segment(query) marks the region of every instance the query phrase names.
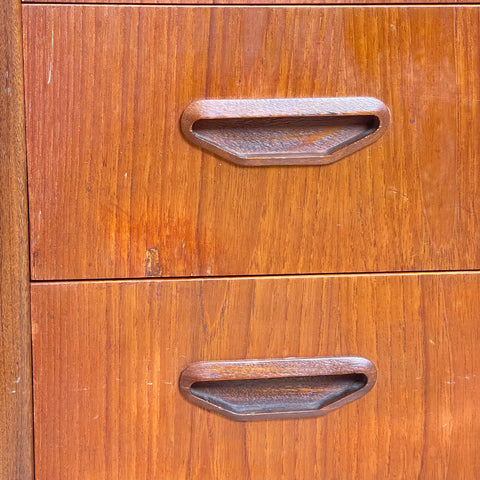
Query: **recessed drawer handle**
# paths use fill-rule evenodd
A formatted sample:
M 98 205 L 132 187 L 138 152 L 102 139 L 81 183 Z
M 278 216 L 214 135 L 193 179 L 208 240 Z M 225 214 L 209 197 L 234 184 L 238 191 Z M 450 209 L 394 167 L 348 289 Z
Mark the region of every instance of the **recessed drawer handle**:
M 192 403 L 221 414 L 232 419 L 241 421 L 322 416 L 365 395 L 373 386 L 376 380 L 376 369 L 372 362 L 366 359 L 357 357 L 336 357 L 334 358 L 292 358 L 269 360 L 254 360 L 203 362 L 191 364 L 181 373 L 179 385 L 182 393 Z
M 207 150 L 235 163 L 246 166 L 299 165 L 321 165 L 334 162 L 376 141 L 385 131 L 389 123 L 390 116 L 388 108 L 380 100 L 369 97 L 343 97 L 338 98 L 311 98 L 244 100 L 201 100 L 191 103 L 184 111 L 181 121 L 182 130 L 187 139 Z

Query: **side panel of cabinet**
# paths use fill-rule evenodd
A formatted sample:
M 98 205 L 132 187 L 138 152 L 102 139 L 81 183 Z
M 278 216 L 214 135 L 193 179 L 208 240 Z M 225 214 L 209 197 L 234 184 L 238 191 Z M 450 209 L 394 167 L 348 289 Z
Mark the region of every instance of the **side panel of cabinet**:
M 480 468 L 478 449 L 480 426 L 477 405 L 480 394 L 480 322 L 480 275 L 437 275 L 283 278 L 36 284 L 32 286 L 36 462 L 37 480 L 88 479 L 121 480 L 161 478 L 167 480 L 191 479 L 216 480 L 314 479 L 363 480 L 386 478 L 452 480 L 476 478 Z M 293 357 L 338 356 L 364 356 L 375 363 L 379 372 L 376 386 L 366 396 L 322 418 L 237 423 L 188 403 L 178 391 L 178 377 L 184 367 L 195 361 Z
M 480 175 L 478 102 L 480 97 L 480 9 L 476 7 L 181 7 L 53 6 L 24 5 L 28 157 L 29 161 L 32 275 L 34 279 L 129 278 L 145 277 L 449 270 L 480 269 Z M 373 95 L 391 108 L 392 122 L 386 134 L 375 144 L 335 164 L 323 167 L 239 167 L 193 146 L 181 135 L 179 120 L 188 103 L 203 98 L 287 98 Z
M 33 480 L 33 429 L 30 310 L 27 185 L 22 49 L 21 12 L 20 0 L 3 0 L 0 4 L 0 211 L 0 480 Z

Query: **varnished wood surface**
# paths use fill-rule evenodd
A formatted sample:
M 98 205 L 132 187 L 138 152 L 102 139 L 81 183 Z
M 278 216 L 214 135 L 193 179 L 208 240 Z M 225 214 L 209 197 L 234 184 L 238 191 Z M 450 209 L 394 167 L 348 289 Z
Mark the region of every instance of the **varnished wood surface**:
M 477 212 L 480 200 L 480 160 L 478 103 L 480 86 L 480 9 L 476 7 L 439 7 L 301 8 L 45 6 L 25 5 L 24 9 L 27 101 L 27 135 L 29 158 L 32 274 L 34 279 L 55 279 L 395 271 L 456 270 L 480 268 L 480 226 Z M 192 100 L 208 98 L 291 98 L 371 95 L 389 105 L 392 121 L 386 134 L 374 144 L 337 163 L 322 167 L 239 167 L 205 152 L 188 142 L 179 131 L 181 114 Z
M 0 479 L 5 480 L 33 480 L 33 440 L 31 354 L 30 345 L 29 286 L 26 165 L 21 20 L 20 2 L 15 0 L 3 0 L 0 4 L 0 288 Z
M 386 131 L 390 118 L 388 108 L 379 100 L 366 97 L 335 97 L 333 98 L 319 98 L 243 100 L 202 100 L 191 103 L 184 111 L 181 118 L 182 131 L 188 140 L 221 157 L 243 166 L 269 166 L 322 165 L 335 162 L 363 148 L 379 139 Z
M 113 479 L 218 480 L 312 479 L 359 480 L 383 479 L 476 480 L 480 468 L 478 449 L 480 426 L 477 405 L 480 394 L 480 322 L 480 274 L 264 278 L 32 284 L 32 300 L 37 480 Z M 191 362 L 266 358 L 359 356 L 370 359 L 379 370 L 375 387 L 362 398 L 322 418 L 237 423 L 186 402 L 178 388 L 179 373 Z
M 251 5 L 272 4 L 303 4 L 307 5 L 311 4 L 352 5 L 398 4 L 400 0 L 56 0 L 52 2 L 51 0 L 35 0 L 35 2 L 29 0 L 24 3 L 66 3 L 80 4 L 84 3 L 97 4 L 147 4 L 205 4 L 231 5 L 240 4 Z M 405 4 L 454 4 L 459 3 L 472 4 L 477 2 L 474 0 L 423 0 L 420 2 L 417 0 L 401 0 Z

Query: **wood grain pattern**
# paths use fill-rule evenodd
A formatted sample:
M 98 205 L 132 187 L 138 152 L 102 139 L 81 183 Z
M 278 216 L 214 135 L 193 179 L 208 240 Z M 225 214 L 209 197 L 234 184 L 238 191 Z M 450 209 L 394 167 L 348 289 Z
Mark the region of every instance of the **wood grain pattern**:
M 346 272 L 453 270 L 480 269 L 480 226 L 477 212 L 480 200 L 480 151 L 478 137 L 471 133 L 480 130 L 477 106 L 480 96 L 480 9 L 476 7 L 441 7 L 301 8 L 45 6 L 24 5 L 27 103 L 27 136 L 29 156 L 32 272 L 34 279 L 119 278 L 152 276 L 188 276 Z M 390 107 L 393 121 L 381 140 L 349 157 L 348 161 L 322 167 L 241 168 L 201 151 L 183 138 L 179 123 L 182 112 L 192 100 L 208 98 L 296 98 L 300 97 L 373 96 Z
M 239 165 L 253 166 L 322 165 L 333 163 L 373 143 L 385 133 L 390 120 L 388 108 L 379 100 L 366 97 L 336 97 L 332 98 L 269 99 L 255 100 L 202 100 L 190 103 L 181 116 L 181 128 L 187 139 L 208 151 Z
M 20 2 L 15 0 L 5 0 L 0 3 L 0 232 L 0 478 L 7 480 L 33 480 L 33 441 L 31 345 L 29 295 L 29 272 L 25 132 L 21 19 Z
M 371 390 L 376 380 L 376 368 L 368 359 L 353 357 L 334 357 L 332 358 L 295 358 L 252 360 L 239 360 L 227 362 L 197 362 L 184 369 L 179 377 L 179 389 L 186 399 L 199 406 L 223 415 L 233 420 L 243 421 L 317 417 L 325 415 L 347 404 L 360 398 Z
M 278 4 L 301 4 L 312 5 L 316 4 L 320 5 L 324 4 L 339 5 L 353 5 L 398 4 L 399 0 L 55 0 L 55 2 L 48 0 L 35 0 L 35 3 L 66 3 L 80 4 L 84 3 L 99 4 L 157 4 L 207 4 L 230 5 L 241 4 L 247 5 Z M 421 4 L 454 4 L 458 3 L 471 4 L 477 3 L 474 0 L 423 0 Z M 419 4 L 418 0 L 402 0 L 402 4 Z M 22 0 L 26 3 L 32 3 L 31 0 Z
M 480 322 L 480 274 L 301 277 L 33 284 L 32 295 L 37 480 L 116 479 L 187 479 L 222 480 L 307 479 L 364 480 L 394 478 L 431 480 L 475 479 L 480 469 L 478 445 L 480 422 L 475 403 L 480 396 Z M 188 364 L 199 361 L 322 356 L 359 356 L 370 359 L 378 368 L 377 384 L 366 396 L 322 418 L 243 423 L 231 421 L 188 403 L 178 389 L 179 374 Z

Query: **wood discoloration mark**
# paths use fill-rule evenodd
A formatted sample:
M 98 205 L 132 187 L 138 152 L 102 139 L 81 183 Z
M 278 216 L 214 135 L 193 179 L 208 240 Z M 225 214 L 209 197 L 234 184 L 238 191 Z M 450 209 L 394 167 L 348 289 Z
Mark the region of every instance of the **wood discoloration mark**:
M 145 265 L 145 276 L 150 277 L 158 277 L 162 275 L 162 269 L 159 262 L 159 254 L 158 249 L 156 246 L 152 248 L 146 250 Z

